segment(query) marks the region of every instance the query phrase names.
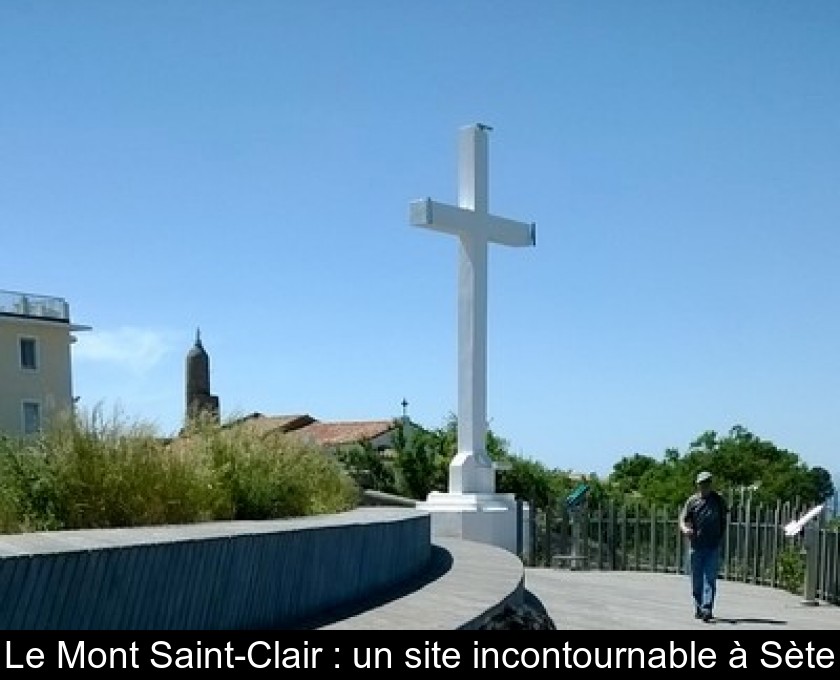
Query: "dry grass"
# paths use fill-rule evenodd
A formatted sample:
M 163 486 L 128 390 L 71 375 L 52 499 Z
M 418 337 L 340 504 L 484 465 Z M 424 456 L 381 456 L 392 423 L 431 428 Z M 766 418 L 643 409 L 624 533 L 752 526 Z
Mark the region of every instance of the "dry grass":
M 264 436 L 244 428 L 222 427 L 209 422 L 198 423 L 186 436 L 170 442 L 159 436 L 152 427 L 115 417 L 105 420 L 96 408 L 92 413 L 57 422 L 41 435 L 27 440 L 0 436 L 0 533 L 47 530 L 160 525 L 231 519 L 269 519 L 336 512 L 350 509 L 358 503 L 359 489 L 330 454 L 281 435 Z

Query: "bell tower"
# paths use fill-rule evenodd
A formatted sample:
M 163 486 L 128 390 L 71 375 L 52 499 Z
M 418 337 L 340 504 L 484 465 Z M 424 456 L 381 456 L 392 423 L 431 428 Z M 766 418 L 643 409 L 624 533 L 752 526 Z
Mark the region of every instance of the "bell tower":
M 209 415 L 213 422 L 219 423 L 220 418 L 218 397 L 210 394 L 209 357 L 201 342 L 200 329 L 197 329 L 195 343 L 187 355 L 186 362 L 186 418 L 187 424 L 201 414 Z

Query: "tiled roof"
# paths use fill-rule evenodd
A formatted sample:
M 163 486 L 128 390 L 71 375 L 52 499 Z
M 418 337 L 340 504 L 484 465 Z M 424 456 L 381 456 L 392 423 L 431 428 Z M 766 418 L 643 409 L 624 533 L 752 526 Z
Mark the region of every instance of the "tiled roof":
M 244 427 L 255 431 L 260 434 L 266 434 L 269 432 L 286 432 L 304 427 L 312 423 L 316 422 L 314 418 L 306 414 L 281 415 L 273 416 L 266 416 L 260 413 L 254 413 L 232 423 L 232 426 Z
M 380 421 L 315 422 L 294 430 L 289 433 L 322 446 L 332 446 L 355 443 L 364 440 L 372 439 L 389 431 L 395 427 L 394 420 L 384 420 Z
M 397 425 L 397 420 L 353 421 L 325 422 L 318 421 L 308 414 L 295 414 L 270 416 L 255 412 L 224 425 L 229 428 L 237 427 L 246 428 L 261 435 L 272 433 L 281 433 L 296 437 L 309 443 L 321 446 L 339 446 L 373 439 L 394 429 Z

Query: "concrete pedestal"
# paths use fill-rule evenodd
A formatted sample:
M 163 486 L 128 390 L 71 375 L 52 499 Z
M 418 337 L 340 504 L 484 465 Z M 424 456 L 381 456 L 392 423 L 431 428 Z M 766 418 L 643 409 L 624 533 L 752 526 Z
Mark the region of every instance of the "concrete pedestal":
M 516 500 L 514 494 L 462 494 L 433 492 L 428 495 L 426 502 L 417 503 L 417 509 L 429 512 L 431 516 L 432 536 L 459 538 L 494 545 L 518 555 L 519 524 Z

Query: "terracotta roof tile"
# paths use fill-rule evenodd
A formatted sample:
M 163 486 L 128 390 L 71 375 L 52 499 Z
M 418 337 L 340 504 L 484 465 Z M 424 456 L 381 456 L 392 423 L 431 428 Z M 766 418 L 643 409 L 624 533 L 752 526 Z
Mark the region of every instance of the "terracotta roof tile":
M 310 416 L 305 414 L 266 416 L 260 413 L 254 413 L 230 424 L 233 426 L 238 426 L 250 429 L 260 434 L 266 434 L 270 432 L 286 432 L 304 427 L 317 421 Z
M 360 441 L 372 439 L 389 431 L 395 427 L 394 421 L 390 420 L 380 421 L 356 421 L 334 422 L 314 422 L 289 433 L 323 446 L 331 446 L 356 443 Z
M 226 427 L 243 427 L 262 435 L 273 433 L 280 433 L 292 435 L 310 443 L 322 446 L 339 446 L 372 439 L 388 432 L 397 426 L 397 422 L 392 420 L 320 422 L 307 414 L 294 414 L 270 416 L 256 412 L 229 423 Z

